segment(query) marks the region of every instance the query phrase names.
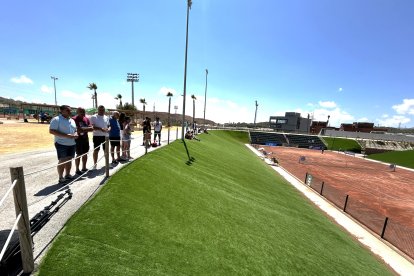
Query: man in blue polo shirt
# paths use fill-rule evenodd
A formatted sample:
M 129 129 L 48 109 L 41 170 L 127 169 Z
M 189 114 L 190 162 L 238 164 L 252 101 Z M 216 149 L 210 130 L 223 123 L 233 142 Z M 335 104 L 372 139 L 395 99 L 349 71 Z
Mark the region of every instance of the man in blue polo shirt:
M 75 122 L 71 117 L 71 108 L 67 105 L 61 105 L 60 108 L 60 114 L 52 119 L 50 123 L 49 132 L 50 134 L 54 135 L 55 146 L 57 151 L 58 163 L 57 169 L 59 177 L 59 184 L 74 178 L 70 174 L 72 164 L 71 159 L 74 158 L 76 145 L 75 139 L 78 139 L 77 128 Z M 64 170 L 66 173 L 64 178 L 63 176 Z

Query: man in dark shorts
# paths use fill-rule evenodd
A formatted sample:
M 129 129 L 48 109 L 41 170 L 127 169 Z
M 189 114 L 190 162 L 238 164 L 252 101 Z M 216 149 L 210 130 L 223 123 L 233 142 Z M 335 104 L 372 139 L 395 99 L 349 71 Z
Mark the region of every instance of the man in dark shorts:
M 87 171 L 86 167 L 89 149 L 90 149 L 88 136 L 88 132 L 92 131 L 93 129 L 89 119 L 85 115 L 85 109 L 81 107 L 77 107 L 77 115 L 72 118 L 76 124 L 78 135 L 78 139 L 76 139 L 76 153 L 77 157 L 75 160 L 76 174 L 81 175 Z M 82 158 L 82 170 L 79 169 L 80 161 Z
M 105 107 L 101 105 L 98 108 L 98 113 L 92 116 L 91 119 L 91 123 L 93 127 L 93 135 L 94 151 L 93 155 L 94 163 L 94 167 L 92 168 L 96 169 L 97 161 L 98 157 L 98 153 L 100 149 L 100 145 L 102 144 L 103 146 L 103 150 L 105 150 L 105 138 L 108 137 L 108 133 L 110 129 L 109 126 L 109 119 L 105 114 Z
M 118 111 L 114 111 L 112 114 L 111 118 L 109 120 L 110 125 L 109 138 L 111 146 L 111 150 L 112 164 L 116 164 L 120 159 L 120 142 L 121 138 L 120 133 L 120 125 L 118 120 L 120 115 Z M 116 150 L 117 159 L 115 159 L 115 152 Z
M 59 159 L 57 169 L 59 177 L 59 183 L 63 183 L 67 180 L 73 179 L 74 177 L 70 175 L 71 167 L 72 163 L 71 160 L 75 155 L 75 147 L 76 143 L 75 141 L 78 137 L 76 125 L 74 121 L 71 117 L 71 108 L 65 104 L 60 107 L 60 114 L 52 119 L 50 123 L 49 130 L 50 134 L 54 135 L 55 146 L 57 151 L 58 161 Z M 65 177 L 62 176 L 65 171 Z

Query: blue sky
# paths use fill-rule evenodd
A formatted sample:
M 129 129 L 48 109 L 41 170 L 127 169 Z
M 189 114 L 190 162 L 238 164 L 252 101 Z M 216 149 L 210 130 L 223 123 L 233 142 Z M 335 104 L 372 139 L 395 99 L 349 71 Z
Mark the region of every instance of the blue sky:
M 259 1 L 241 0 L 194 0 L 190 13 L 186 113 L 192 115 L 191 93 L 196 95 L 196 117 L 203 117 L 205 82 L 205 68 L 209 70 L 206 117 L 217 122 L 254 122 L 255 100 L 259 102 L 257 121 L 268 121 L 270 115 L 282 115 L 287 111 L 297 111 L 306 117 L 308 113 L 316 120 L 326 120 L 329 114 L 331 125 L 357 121 L 369 121 L 381 126 L 414 127 L 414 18 L 412 14 L 414 2 L 409 0 L 292 0 L 288 1 L 266 0 Z M 115 1 L 2 1 L 0 17 L 0 96 L 31 102 L 54 103 L 53 82 L 50 77 L 55 76 L 59 78 L 56 83 L 58 104 L 92 107 L 91 91 L 85 87 L 93 81 L 98 85 L 98 103 L 113 108 L 116 103 L 115 97 L 119 92 L 123 97 L 123 102 L 131 102 L 131 86 L 126 80 L 127 72 L 140 73 L 140 81 L 135 86 L 135 103 L 140 110 L 139 98 L 145 98 L 149 110 L 168 111 L 167 91 L 173 92 L 172 104 L 178 106 L 178 113 L 182 112 L 186 12 L 187 0 Z

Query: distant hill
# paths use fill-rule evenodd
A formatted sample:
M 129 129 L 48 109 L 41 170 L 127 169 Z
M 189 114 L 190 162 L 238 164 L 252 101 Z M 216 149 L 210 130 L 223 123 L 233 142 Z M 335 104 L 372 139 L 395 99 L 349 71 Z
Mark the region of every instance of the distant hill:
M 146 111 L 145 113 L 145 117 L 149 117 L 153 121 L 156 119 L 154 118 L 158 116 L 165 126 L 166 125 L 168 120 L 168 113 L 166 112 L 162 112 L 156 111 L 154 112 L 150 111 Z M 2 97 L 0 97 L 0 104 L 13 106 L 18 107 L 22 104 L 26 103 L 27 102 L 12 100 L 14 99 L 9 99 Z M 170 120 L 172 125 L 181 125 L 182 118 L 182 114 L 170 114 Z M 196 118 L 195 120 L 198 125 L 202 125 L 204 121 L 203 118 Z M 138 113 L 136 117 L 139 119 L 143 117 L 143 111 L 139 110 L 136 112 Z M 206 119 L 206 124 L 213 125 L 217 125 L 214 121 Z M 185 116 L 186 121 L 192 123 L 193 119 L 192 120 L 192 116 Z M 42 103 L 32 103 L 34 104 L 38 104 L 40 105 Z

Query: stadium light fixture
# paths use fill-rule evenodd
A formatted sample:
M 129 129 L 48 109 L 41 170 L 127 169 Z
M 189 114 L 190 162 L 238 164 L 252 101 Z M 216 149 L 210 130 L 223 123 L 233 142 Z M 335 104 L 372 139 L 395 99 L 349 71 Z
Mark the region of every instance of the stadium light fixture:
M 131 84 L 132 104 L 133 108 L 135 108 L 134 101 L 134 82 L 139 82 L 139 74 L 135 73 L 127 73 L 127 82 L 131 82 Z

